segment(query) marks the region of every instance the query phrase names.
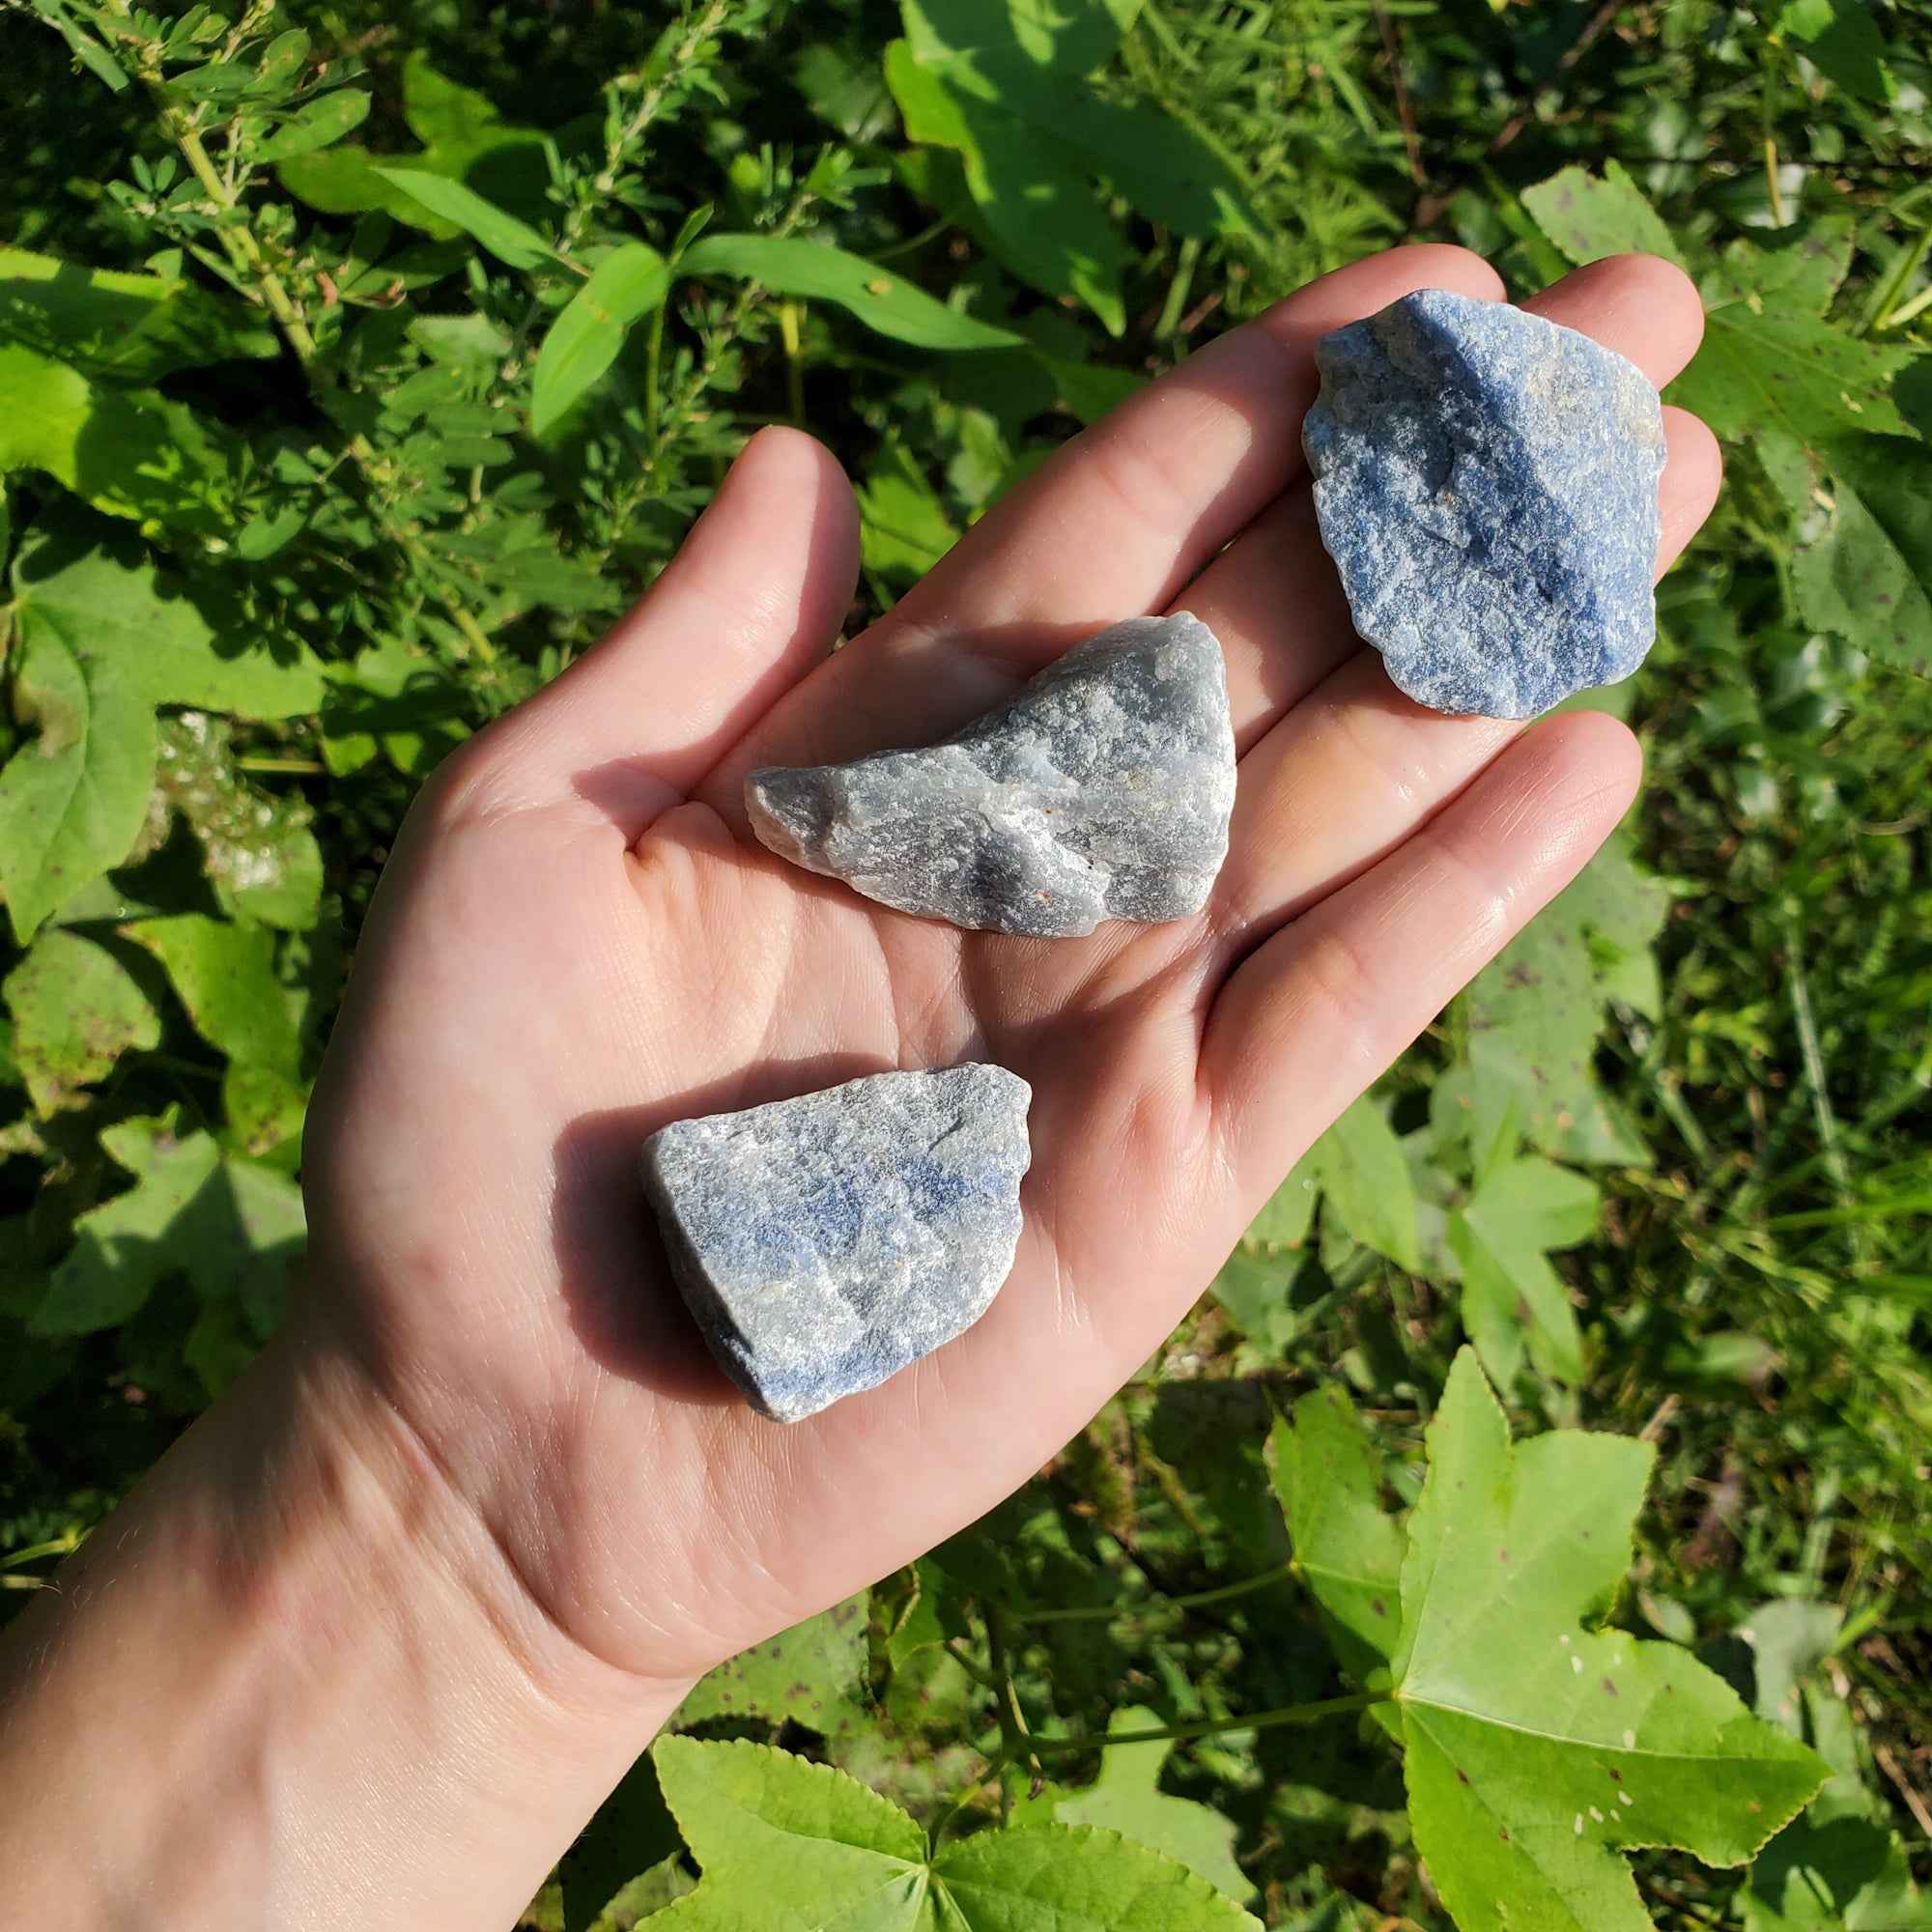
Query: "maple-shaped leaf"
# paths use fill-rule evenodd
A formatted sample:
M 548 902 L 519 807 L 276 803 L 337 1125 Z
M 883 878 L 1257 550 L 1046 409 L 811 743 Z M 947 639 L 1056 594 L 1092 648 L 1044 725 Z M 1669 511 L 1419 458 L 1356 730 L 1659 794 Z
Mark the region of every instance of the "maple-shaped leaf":
M 1123 1740 L 1105 1748 L 1098 1776 L 1092 1785 L 1063 1795 L 1054 1802 L 1053 1816 L 1064 1825 L 1102 1827 L 1178 1860 L 1237 1903 L 1252 1898 L 1255 1888 L 1235 1858 L 1236 1823 L 1210 1805 L 1161 1791 L 1158 1778 L 1170 1746 L 1131 1742 L 1134 1733 L 1160 1729 L 1165 1721 L 1158 1712 L 1125 1705 L 1115 1710 L 1109 1720 L 1109 1736 Z
M 715 1718 L 755 1716 L 777 1722 L 795 1721 L 830 1737 L 849 1732 L 861 1721 L 860 1682 L 867 1656 L 867 1595 L 863 1593 L 740 1653 L 700 1679 L 679 1708 L 676 1720 L 688 1726 Z
M 1459 1353 L 1428 1438 L 1431 1469 L 1413 1512 L 1403 1577 L 1404 1631 L 1393 1662 L 1414 1841 L 1461 1932 L 1647 1932 L 1649 1922 L 1622 1851 L 1648 1846 L 1679 1847 L 1717 1866 L 1744 1864 L 1818 1790 L 1828 1768 L 1810 1748 L 1749 1713 L 1724 1682 L 1679 1647 L 1591 1625 L 1624 1575 L 1654 1450 L 1635 1439 L 1560 1430 L 1513 1446 L 1506 1419 L 1469 1349 Z
M 1256 1932 L 1257 1920 L 1187 1867 L 1112 1831 L 1054 1824 L 980 1833 L 929 1854 L 924 1833 L 909 1814 L 842 1773 L 767 1746 L 667 1736 L 652 1750 L 664 1794 L 702 1875 L 697 1889 L 655 1915 L 665 1932 L 811 1932 L 834 1925 L 870 1932 Z
M 1401 1578 L 1404 1546 L 1401 1524 L 1381 1507 L 1381 1464 L 1346 1395 L 1332 1383 L 1302 1396 L 1289 1416 L 1276 1420 L 1273 1435 L 1273 1479 L 1293 1546 L 1296 1574 L 1315 1598 L 1344 1668 L 1360 1682 L 1388 1660 L 1402 1631 Z
M 1821 319 L 1839 270 L 1836 230 L 1822 242 L 1764 252 L 1746 242 L 1736 242 L 1702 287 L 1706 327 L 1700 351 L 1673 386 L 1667 399 L 1699 414 L 1719 436 L 1732 440 L 1775 431 L 1814 451 L 1835 437 L 1858 433 L 1903 434 L 1906 428 L 1888 393 L 1891 379 L 1912 360 L 1912 351 L 1858 338 Z

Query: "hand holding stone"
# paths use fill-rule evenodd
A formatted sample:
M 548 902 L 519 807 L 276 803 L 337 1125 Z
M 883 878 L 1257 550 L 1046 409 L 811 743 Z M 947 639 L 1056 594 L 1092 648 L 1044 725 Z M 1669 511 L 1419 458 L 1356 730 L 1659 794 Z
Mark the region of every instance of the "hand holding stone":
M 1299 444 L 1319 338 L 1421 287 L 1499 298 L 1493 272 L 1460 249 L 1402 249 L 1328 276 L 1200 351 L 1070 443 L 1000 502 L 899 607 L 829 657 L 856 581 L 857 521 L 849 488 L 826 452 L 793 431 L 759 435 L 651 592 L 598 648 L 452 757 L 412 815 L 367 925 L 304 1145 L 315 1263 L 304 1321 L 332 1337 L 486 1532 L 535 1647 L 669 1681 L 694 1673 L 904 1563 L 1010 1492 L 1151 1356 L 1298 1154 L 1587 857 L 1634 794 L 1638 754 L 1623 725 L 1598 713 L 1562 714 L 1535 727 L 1423 710 L 1360 642 L 1318 529 Z M 781 1431 L 720 1372 L 687 1314 L 637 1179 L 639 1147 L 669 1123 L 789 1099 L 861 1075 L 994 1062 L 1030 1084 L 1032 1155 L 1011 1275 L 977 1324 L 904 1373 Z M 1225 862 L 1200 909 L 1158 924 L 1108 919 L 1084 939 L 967 931 L 877 903 L 766 850 L 745 817 L 749 772 L 830 765 L 947 739 L 1109 623 L 1184 611 L 1221 639 L 1238 773 Z M 1632 257 L 1575 273 L 1532 306 L 1610 345 L 1661 383 L 1689 357 L 1701 322 L 1694 291 L 1666 264 Z M 1715 445 L 1668 411 L 1661 562 L 1689 537 L 1716 490 Z

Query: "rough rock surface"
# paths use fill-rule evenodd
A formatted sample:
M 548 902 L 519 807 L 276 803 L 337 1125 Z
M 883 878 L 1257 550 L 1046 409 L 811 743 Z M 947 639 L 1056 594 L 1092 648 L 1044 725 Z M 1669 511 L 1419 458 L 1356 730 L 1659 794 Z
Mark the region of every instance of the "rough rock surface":
M 1441 711 L 1526 719 L 1579 690 L 1623 679 L 1641 662 L 1656 635 L 1652 579 L 1661 529 L 1658 492 L 1665 447 L 1658 392 L 1637 367 L 1582 334 L 1504 304 L 1426 289 L 1322 338 L 1314 352 L 1322 384 L 1303 427 L 1322 541 L 1338 565 L 1358 632 L 1383 654 L 1392 680 L 1414 699 Z
M 984 1313 L 1010 1269 L 1021 1227 L 1018 1185 L 1029 1164 L 1029 1083 L 996 1065 L 967 1065 L 873 1075 L 793 1099 L 669 1124 L 644 1143 L 642 1164 L 646 1193 L 658 1217 L 677 1284 L 719 1362 L 759 1411 L 781 1422 L 799 1421 L 845 1396 L 873 1386 L 962 1332 Z
M 751 821 L 762 842 L 798 865 L 843 879 L 865 895 L 899 909 L 970 927 L 1041 936 L 1086 935 L 1105 917 L 1162 923 L 1199 911 L 1224 858 L 1236 774 L 1221 646 L 1204 623 L 1182 614 L 1120 622 L 1074 646 L 1000 706 L 938 747 L 880 753 L 843 765 L 754 771 L 745 784 Z

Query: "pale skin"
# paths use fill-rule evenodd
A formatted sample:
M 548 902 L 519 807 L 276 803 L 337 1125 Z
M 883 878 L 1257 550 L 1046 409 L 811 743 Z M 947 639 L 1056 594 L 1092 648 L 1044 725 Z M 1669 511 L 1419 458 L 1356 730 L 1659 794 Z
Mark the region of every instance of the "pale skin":
M 1297 1156 L 1586 860 L 1634 798 L 1640 754 L 1623 724 L 1589 711 L 1521 725 L 1432 714 L 1403 698 L 1354 634 L 1316 531 L 1297 440 L 1316 336 L 1423 285 L 1500 298 L 1496 275 L 1473 254 L 1434 246 L 1396 250 L 1322 279 L 1208 347 L 1075 440 L 981 522 L 896 611 L 827 661 L 856 578 L 857 515 L 834 459 L 796 431 L 754 437 L 672 566 L 596 651 L 448 760 L 412 810 L 363 937 L 304 1143 L 312 1261 L 285 1332 L 67 1566 L 0 1642 L 0 1869 L 20 1922 L 91 1927 L 507 1927 L 591 1811 L 704 1669 L 899 1567 L 1014 1490 L 1149 1359 Z M 746 770 L 931 740 L 987 707 L 1071 641 L 1119 617 L 1184 607 L 1224 642 L 1241 766 L 1229 862 L 1198 919 L 1048 942 L 969 934 L 897 914 L 780 862 L 748 838 L 739 794 Z M 870 1070 L 994 1059 L 1034 1084 L 1024 1233 L 1011 1278 L 975 1329 L 885 1385 L 787 1429 L 754 1416 L 711 1362 L 668 1280 L 635 1177 L 639 1144 L 665 1121 L 784 1096 Z M 1573 274 L 1532 303 L 1668 380 L 1695 350 L 1702 318 L 1690 284 L 1660 260 L 1626 256 Z M 1668 411 L 1662 569 L 1706 516 L 1719 481 L 1716 443 L 1695 419 Z

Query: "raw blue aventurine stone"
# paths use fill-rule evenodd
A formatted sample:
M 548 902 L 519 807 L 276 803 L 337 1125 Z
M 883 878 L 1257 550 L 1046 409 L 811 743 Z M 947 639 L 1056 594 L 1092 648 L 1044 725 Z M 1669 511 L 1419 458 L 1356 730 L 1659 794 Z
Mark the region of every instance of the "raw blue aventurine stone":
M 641 1156 L 646 1193 L 658 1217 L 677 1285 L 719 1362 L 758 1410 L 791 1423 L 882 1381 L 965 1330 L 984 1313 L 1010 1269 L 1021 1227 L 1019 1185 L 1029 1164 L 1029 1083 L 996 1065 L 967 1065 L 868 1076 L 802 1097 L 669 1124 L 646 1141 Z
M 1504 303 L 1426 289 L 1323 337 L 1314 350 L 1321 387 L 1302 430 L 1322 542 L 1338 565 L 1357 631 L 1382 653 L 1393 681 L 1413 699 L 1441 711 L 1517 719 L 1534 716 L 1577 691 L 1623 679 L 1639 665 L 1656 636 L 1652 580 L 1661 530 L 1658 486 L 1666 454 L 1658 392 L 1636 366 L 1584 335 Z
M 794 864 L 843 879 L 858 891 L 895 908 L 968 927 L 1045 937 L 1084 936 L 1108 917 L 1156 923 L 1199 912 L 1225 857 L 1236 784 L 1236 758 L 1223 653 L 1210 629 L 1188 613 L 1119 622 L 1073 646 L 1004 702 L 939 746 L 880 753 L 840 765 L 756 770 L 746 781 L 747 813 L 759 839 Z

